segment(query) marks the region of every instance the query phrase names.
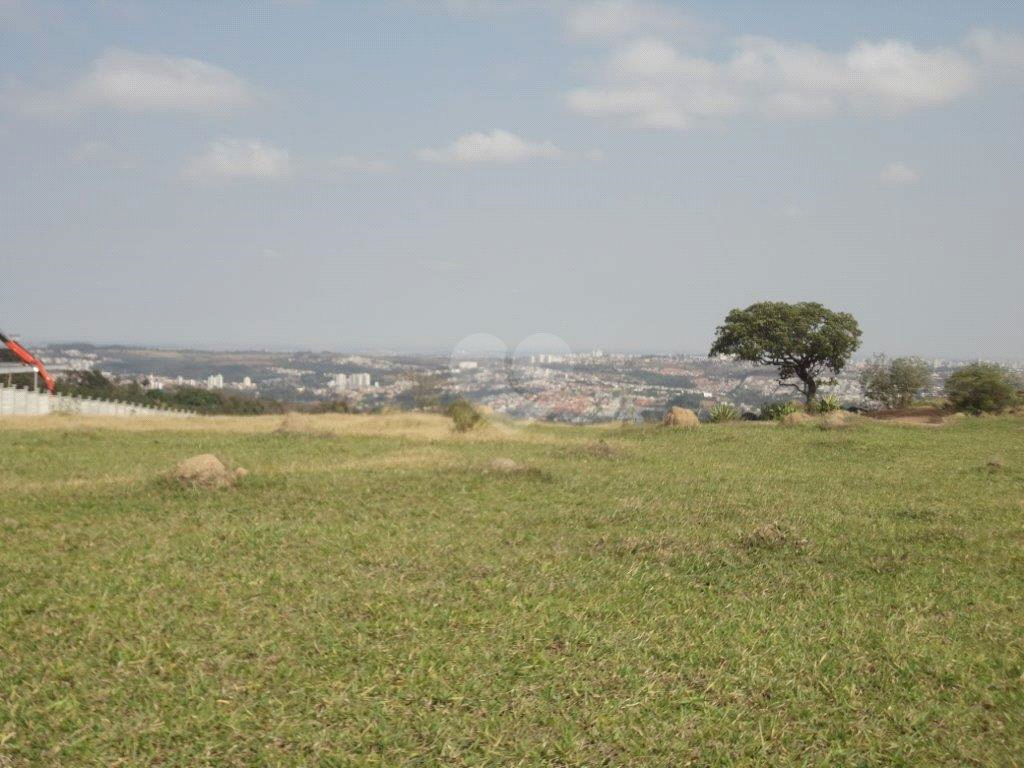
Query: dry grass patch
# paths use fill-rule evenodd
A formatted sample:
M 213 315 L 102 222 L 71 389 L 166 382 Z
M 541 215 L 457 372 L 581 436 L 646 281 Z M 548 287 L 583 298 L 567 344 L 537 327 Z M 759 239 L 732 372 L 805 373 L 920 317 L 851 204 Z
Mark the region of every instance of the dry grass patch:
M 759 527 L 740 537 L 740 545 L 749 552 L 787 549 L 804 550 L 809 544 L 808 540 L 795 535 L 777 523 L 773 522 Z
M 108 473 L 91 477 L 67 478 L 58 478 L 50 480 L 38 480 L 15 478 L 6 478 L 0 479 L 0 494 L 13 493 L 28 493 L 51 492 L 65 490 L 87 490 L 101 488 L 107 486 L 126 486 L 147 476 L 140 471 L 132 475 Z
M 840 411 L 835 411 L 821 415 L 819 422 L 819 427 L 823 430 L 832 430 L 845 428 L 850 426 L 850 417 L 846 414 Z
M 814 417 L 802 412 L 795 412 L 784 415 L 778 422 L 781 426 L 789 427 L 805 425 L 814 421 Z
M 199 416 L 184 418 L 157 416 L 109 416 L 55 415 L 32 417 L 0 417 L 0 430 L 24 432 L 46 432 L 61 431 L 75 434 L 104 432 L 238 435 L 289 434 L 325 437 L 362 437 L 401 438 L 426 441 L 452 441 L 482 443 L 552 444 L 576 441 L 579 429 L 571 425 L 553 425 L 531 426 L 520 422 L 504 421 L 497 423 L 483 422 L 470 432 L 453 433 L 451 419 L 445 415 L 419 412 L 392 412 L 377 414 L 316 414 L 290 413 L 283 415 L 239 416 Z
M 633 536 L 618 538 L 603 536 L 594 544 L 594 549 L 598 552 L 617 558 L 636 559 L 648 561 L 667 562 L 682 554 L 686 554 L 690 551 L 681 541 L 674 537 L 661 535 L 663 536 Z
M 518 476 L 540 480 L 549 481 L 553 479 L 550 473 L 542 469 L 525 464 L 506 457 L 499 457 L 492 460 L 489 465 L 489 471 L 494 474 Z
M 525 467 L 512 459 L 505 457 L 499 457 L 492 460 L 489 466 L 491 471 L 496 472 L 510 473 L 520 471 Z
M 584 456 L 598 458 L 613 458 L 621 453 L 621 449 L 610 444 L 602 438 L 595 441 L 587 442 L 578 449 L 578 453 Z

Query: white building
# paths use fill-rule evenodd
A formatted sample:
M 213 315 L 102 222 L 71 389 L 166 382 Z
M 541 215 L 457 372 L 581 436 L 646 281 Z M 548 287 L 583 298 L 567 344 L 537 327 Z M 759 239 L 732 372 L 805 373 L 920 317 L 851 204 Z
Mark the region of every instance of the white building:
M 329 386 L 336 391 L 368 389 L 372 386 L 371 377 L 369 373 L 355 373 L 347 375 L 340 372 L 334 376 Z
M 222 374 L 213 374 L 208 377 L 206 382 L 207 388 L 211 390 L 224 388 L 224 379 Z
M 351 375 L 349 378 L 349 389 L 362 389 L 371 387 L 371 378 L 369 373 L 357 373 Z

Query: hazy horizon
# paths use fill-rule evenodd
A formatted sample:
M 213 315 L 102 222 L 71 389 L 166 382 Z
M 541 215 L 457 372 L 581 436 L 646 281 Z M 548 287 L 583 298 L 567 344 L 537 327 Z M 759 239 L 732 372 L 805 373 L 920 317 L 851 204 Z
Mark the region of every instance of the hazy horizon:
M 62 347 L 90 346 L 98 348 L 119 348 L 175 352 L 232 353 L 255 353 L 264 352 L 276 354 L 297 353 L 380 356 L 454 357 L 459 347 L 413 347 L 391 346 L 367 347 L 324 347 L 295 345 L 235 346 L 229 344 L 137 343 L 110 341 L 40 339 L 31 341 L 35 346 Z M 608 355 L 651 356 L 685 356 L 708 357 L 708 350 L 660 348 L 638 346 L 634 348 L 614 348 L 597 346 L 569 350 L 572 354 L 587 355 L 597 352 Z M 974 355 L 938 354 L 924 355 L 913 352 L 866 351 L 859 349 L 851 357 L 851 361 L 866 360 L 878 355 L 889 357 L 906 356 L 959 361 L 991 360 L 1012 363 L 1024 363 L 1024 355 L 1016 356 L 1012 354 L 982 356 Z M 553 347 L 540 345 L 529 351 L 518 349 L 514 343 L 505 353 L 496 350 L 492 354 L 461 355 L 466 358 L 500 358 L 514 351 L 515 356 L 549 352 Z
M 1024 357 L 1024 179 L 1024 147 L 1024 5 L 1012 2 L 912 2 L 884 8 L 860 3 L 755 5 L 612 0 L 544 3 L 524 0 L 352 3 L 295 2 L 175 4 L 126 1 L 71 4 L 0 0 L 0 147 L 6 167 L 0 189 L 0 330 L 36 344 L 71 340 L 169 348 L 370 351 L 446 354 L 472 334 L 492 334 L 512 349 L 534 334 L 551 334 L 573 350 L 702 353 L 730 309 L 761 301 L 816 301 L 856 316 L 864 332 L 860 356 L 878 352 L 962 359 Z

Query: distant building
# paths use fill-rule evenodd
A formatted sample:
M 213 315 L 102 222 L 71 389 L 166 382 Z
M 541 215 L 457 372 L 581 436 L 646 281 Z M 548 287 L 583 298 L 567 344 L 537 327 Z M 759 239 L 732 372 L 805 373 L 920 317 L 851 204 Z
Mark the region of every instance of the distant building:
M 370 388 L 372 384 L 370 373 L 355 373 L 347 375 L 340 372 L 334 376 L 329 386 L 336 391 L 355 390 Z
M 460 361 L 458 364 L 458 368 L 461 370 L 472 370 L 478 368 L 478 363 L 475 361 Z
M 206 379 L 207 389 L 213 390 L 224 388 L 224 379 L 222 374 L 212 374 Z

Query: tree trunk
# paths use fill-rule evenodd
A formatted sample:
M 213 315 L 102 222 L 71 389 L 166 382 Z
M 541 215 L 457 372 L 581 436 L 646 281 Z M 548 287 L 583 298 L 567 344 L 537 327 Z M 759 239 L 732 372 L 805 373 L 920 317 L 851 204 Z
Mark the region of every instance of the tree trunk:
M 805 387 L 805 403 L 808 408 L 815 399 L 818 388 L 818 383 L 811 377 L 804 379 Z

